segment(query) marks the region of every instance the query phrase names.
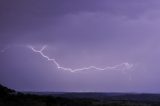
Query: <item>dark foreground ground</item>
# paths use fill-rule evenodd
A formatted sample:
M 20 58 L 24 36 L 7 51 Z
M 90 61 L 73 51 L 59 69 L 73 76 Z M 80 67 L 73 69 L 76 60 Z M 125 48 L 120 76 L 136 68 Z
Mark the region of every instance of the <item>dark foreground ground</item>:
M 118 93 L 29 93 L 31 94 L 25 93 L 19 93 L 15 91 L 2 86 L 0 86 L 0 106 L 160 106 L 160 94 L 136 94 Z

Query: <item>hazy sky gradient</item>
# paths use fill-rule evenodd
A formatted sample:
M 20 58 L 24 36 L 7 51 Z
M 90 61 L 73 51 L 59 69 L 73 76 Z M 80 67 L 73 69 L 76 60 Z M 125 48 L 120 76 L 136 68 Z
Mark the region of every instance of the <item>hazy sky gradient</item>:
M 160 0 L 0 0 L 0 79 L 0 83 L 4 84 L 17 90 L 42 91 L 87 91 L 110 92 L 156 92 L 160 93 L 160 76 L 159 78 L 160 70 L 160 41 L 159 43 L 160 35 Z M 55 65 L 43 58 L 26 47 L 27 45 L 31 45 L 38 49 L 40 49 L 42 45 L 47 45 L 47 49 L 43 52 L 49 56 L 56 59 L 61 65 L 65 67 L 78 68 L 93 65 L 98 67 L 113 66 L 125 62 L 134 64 L 133 70 L 128 70 L 124 72 L 120 71 L 106 70 L 108 71 L 94 71 L 92 70 L 74 73 L 58 70 Z

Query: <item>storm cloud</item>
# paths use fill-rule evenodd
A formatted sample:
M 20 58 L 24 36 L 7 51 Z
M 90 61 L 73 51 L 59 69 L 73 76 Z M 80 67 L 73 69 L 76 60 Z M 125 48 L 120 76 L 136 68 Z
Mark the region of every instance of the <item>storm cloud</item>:
M 5 84 L 12 88 L 19 90 L 57 91 L 91 91 L 108 92 L 112 91 L 119 92 L 159 92 L 159 69 L 160 55 L 159 57 L 160 50 L 159 46 L 160 22 L 160 2 L 156 0 L 82 0 L 15 0 L 0 0 L 0 48 L 2 52 L 0 54 L 0 82 Z M 134 69 L 126 72 L 116 71 L 104 71 L 100 72 L 94 71 L 88 71 L 75 73 L 71 73 L 58 70 L 55 65 L 47 61 L 39 55 L 27 48 L 27 45 L 31 45 L 38 49 L 40 49 L 43 45 L 47 45 L 47 49 L 44 51 L 46 55 L 56 59 L 62 66 L 75 68 L 84 67 L 92 65 L 100 67 L 112 66 L 126 62 L 134 64 Z

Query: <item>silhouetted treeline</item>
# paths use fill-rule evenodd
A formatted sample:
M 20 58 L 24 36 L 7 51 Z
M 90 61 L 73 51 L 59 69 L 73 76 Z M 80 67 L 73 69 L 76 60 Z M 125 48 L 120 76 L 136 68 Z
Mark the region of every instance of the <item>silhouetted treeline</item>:
M 65 97 L 60 96 L 62 97 L 55 96 L 57 97 L 51 96 L 41 96 L 30 94 L 24 94 L 7 88 L 1 85 L 0 86 L 0 106 L 160 106 L 160 103 L 159 96 L 151 95 L 136 95 L 136 94 L 131 97 L 131 95 L 127 95 L 119 96 L 116 98 L 112 98 L 112 96 L 108 97 L 110 98 L 102 99 L 97 97 L 99 96 L 95 96 L 98 98 L 76 98 L 76 96 L 74 97 L 67 97 L 67 95 L 70 96 L 72 95 L 66 94 Z M 148 97 L 150 98 L 147 100 L 142 98 L 145 98 Z M 134 98 L 136 99 L 129 99 L 131 98 L 135 97 Z M 94 96 L 94 93 L 91 95 Z M 96 92 L 95 95 L 97 95 Z M 72 96 L 74 95 L 73 93 Z M 85 94 L 84 92 L 83 94 Z M 76 93 L 75 95 L 77 95 Z M 153 96 L 153 100 L 152 98 Z M 157 100 L 154 100 L 155 99 Z

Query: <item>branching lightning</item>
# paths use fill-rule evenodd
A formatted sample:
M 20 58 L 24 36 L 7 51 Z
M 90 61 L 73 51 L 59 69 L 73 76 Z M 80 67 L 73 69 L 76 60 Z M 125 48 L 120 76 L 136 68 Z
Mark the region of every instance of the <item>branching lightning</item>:
M 99 71 L 110 70 L 128 70 L 132 68 L 133 66 L 133 64 L 130 64 L 126 62 L 124 63 L 122 63 L 118 65 L 112 66 L 113 67 L 108 66 L 104 68 L 100 68 L 95 66 L 91 66 L 79 68 L 75 69 L 63 67 L 53 58 L 51 58 L 43 53 L 44 49 L 45 51 L 46 46 L 44 46 L 39 50 L 36 49 L 32 46 L 28 46 L 33 52 L 38 53 L 44 58 L 48 60 L 49 61 L 50 61 L 54 64 L 55 64 L 58 69 L 71 72 L 75 72 L 87 70 L 91 70 L 90 69 Z

